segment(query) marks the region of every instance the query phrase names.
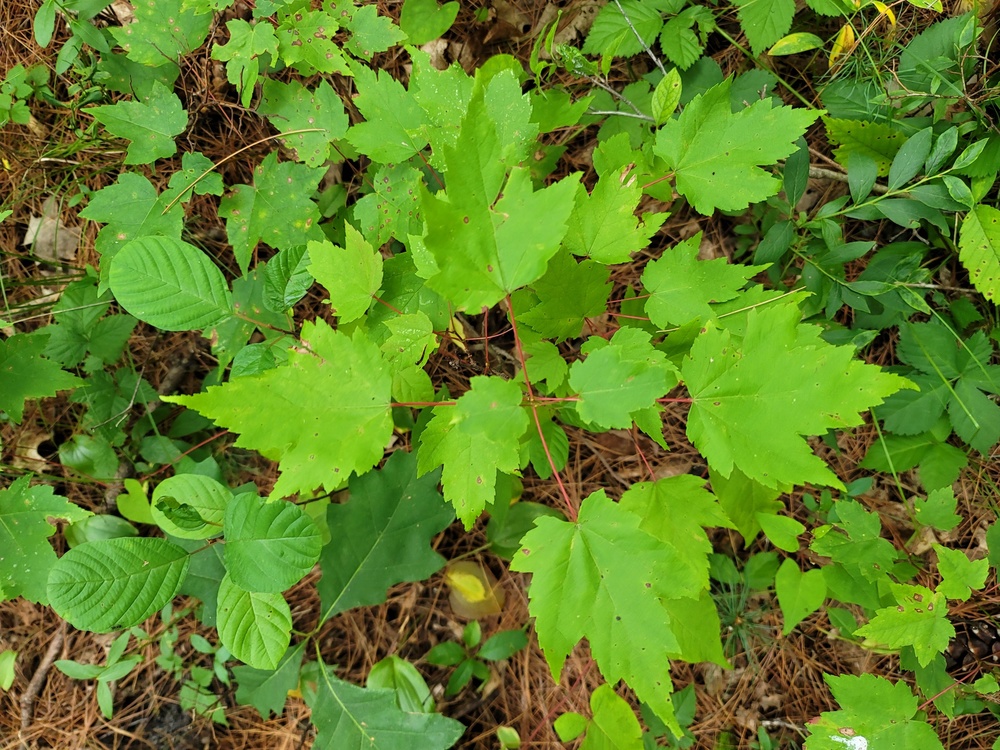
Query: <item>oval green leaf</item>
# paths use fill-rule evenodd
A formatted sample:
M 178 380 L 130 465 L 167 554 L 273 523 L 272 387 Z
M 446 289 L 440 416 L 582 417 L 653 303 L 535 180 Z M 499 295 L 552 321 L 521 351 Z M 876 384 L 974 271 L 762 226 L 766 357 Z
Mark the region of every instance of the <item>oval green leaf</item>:
M 189 557 L 184 549 L 163 539 L 155 538 L 115 538 L 83 544 L 69 551 L 57 561 L 49 575 L 47 589 L 49 600 L 54 610 L 76 628 L 98 632 L 118 630 L 140 624 L 175 596 L 187 572 Z
M 822 39 L 814 34 L 804 33 L 792 33 L 778 40 L 767 53 L 772 56 L 778 56 L 796 54 L 820 48 L 825 44 Z
M 291 587 L 305 576 L 318 561 L 322 545 L 321 532 L 311 518 L 300 508 L 292 503 L 281 501 L 268 502 L 253 493 L 246 493 L 236 496 L 226 510 L 224 525 L 226 567 L 233 582 L 246 591 L 279 593 Z
M 132 315 L 162 330 L 175 331 L 197 330 L 215 325 L 233 314 L 233 303 L 225 278 L 216 265 L 198 248 L 182 241 L 166 237 L 146 236 L 127 243 L 113 258 L 109 278 L 110 287 L 119 303 Z
M 154 489 L 150 510 L 153 520 L 162 529 L 173 536 L 185 539 L 205 539 L 221 533 L 225 511 L 233 496 L 229 489 L 210 477 L 192 474 L 181 474 L 165 480 Z
M 234 583 L 228 573 L 220 584 L 218 595 L 217 626 L 221 641 L 235 657 L 252 667 L 263 670 L 274 670 L 290 644 L 291 616 L 288 604 L 280 594 L 247 592 Z

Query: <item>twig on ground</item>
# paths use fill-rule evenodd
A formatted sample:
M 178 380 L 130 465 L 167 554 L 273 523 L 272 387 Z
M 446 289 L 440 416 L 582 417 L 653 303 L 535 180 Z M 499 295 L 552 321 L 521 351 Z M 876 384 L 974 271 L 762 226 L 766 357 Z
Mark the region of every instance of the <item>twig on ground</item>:
M 61 620 L 57 630 L 34 674 L 20 700 L 21 713 L 20 750 L 28 750 L 28 744 L 24 739 L 23 734 L 32 723 L 35 703 L 40 692 L 45 683 L 48 674 L 57 656 L 62 649 L 66 634 L 67 624 L 65 620 Z

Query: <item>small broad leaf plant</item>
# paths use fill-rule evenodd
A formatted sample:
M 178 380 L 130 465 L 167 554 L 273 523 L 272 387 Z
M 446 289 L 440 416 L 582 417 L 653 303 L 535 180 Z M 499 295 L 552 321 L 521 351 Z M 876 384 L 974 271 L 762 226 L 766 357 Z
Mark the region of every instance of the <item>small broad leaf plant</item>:
M 161 396 L 152 424 L 177 414 L 199 430 L 213 424 L 278 466 L 279 477 L 265 497 L 255 486 L 227 487 L 214 460 L 175 459 L 175 477 L 129 485 L 118 501 L 121 514 L 164 535 L 138 534 L 132 525 L 83 536 L 58 559 L 49 543 L 56 521 L 86 525 L 92 514 L 24 477 L 0 493 L 0 594 L 50 605 L 76 628 L 108 633 L 137 626 L 181 594 L 196 595 L 226 650 L 246 665 L 235 670 L 244 697 L 267 714 L 300 685 L 314 708 L 318 747 L 342 747 L 347 730 L 385 747 L 451 747 L 464 727 L 438 714 L 402 710 L 390 690 L 345 683 L 305 648 L 326 620 L 350 609 L 382 602 L 390 585 L 429 578 L 445 564 L 430 541 L 456 518 L 470 530 L 485 513 L 510 546 L 510 570 L 528 573 L 534 631 L 555 679 L 582 639 L 607 684 L 626 683 L 653 714 L 679 737 L 668 665 L 674 660 L 726 662 L 709 585 L 709 528 L 736 528 L 749 542 L 762 531 L 777 548 L 795 553 L 804 527 L 785 515 L 778 495 L 804 483 L 844 491 L 844 483 L 810 447 L 809 438 L 862 424 L 865 412 L 915 385 L 860 359 L 853 345 L 827 343 L 822 326 L 804 321 L 807 293 L 768 288 L 753 280 L 768 267 L 699 259 L 699 235 L 671 246 L 654 237 L 669 214 L 637 211 L 679 194 L 700 214 L 742 210 L 776 196 L 783 187 L 774 166 L 803 150 L 800 139 L 821 113 L 764 99 L 740 106 L 729 78 L 678 105 L 680 80 L 675 73 L 644 130 L 601 127 L 591 175 L 550 176 L 556 162 L 538 166 L 549 133 L 604 121 L 587 112 L 592 100 L 552 85 L 524 93 L 525 71 L 511 57 L 492 58 L 471 75 L 456 65 L 439 71 L 419 48 L 405 47 L 413 68 L 406 85 L 370 65 L 372 55 L 405 42 L 406 33 L 370 5 L 286 3 L 259 3 L 252 19 L 229 21 L 212 47 L 243 105 L 272 123 L 276 148 L 256 161 L 249 184 L 225 184 L 205 155 L 176 150 L 190 119 L 173 87 L 178 59 L 200 46 L 224 0 L 172 0 L 136 8 L 136 23 L 83 41 L 117 60 L 133 96 L 87 109 L 108 134 L 129 141 L 116 182 L 92 194 L 82 215 L 102 225 L 95 242 L 100 266 L 72 292 L 94 304 L 87 322 L 71 309 L 45 330 L 0 341 L 0 405 L 16 423 L 26 400 L 69 389 L 86 410 L 87 455 L 113 458 L 126 439 L 102 418 L 117 393 L 157 399 L 135 372 L 113 369 L 136 319 L 163 331 L 199 331 L 210 339 L 220 366 L 199 394 Z M 887 648 L 911 648 L 924 666 L 948 640 L 947 596 L 905 583 L 895 547 L 880 538 L 878 518 L 845 499 L 813 545 L 840 569 L 841 595 L 878 613 L 858 634 Z M 664 406 L 686 410 L 687 436 L 708 465 L 712 490 L 696 475 L 639 482 L 617 497 L 602 489 L 581 499 L 560 479 L 570 450 L 566 427 L 595 432 L 637 429 L 662 446 Z M 428 363 L 439 349 L 474 351 L 474 318 L 506 320 L 507 359 L 492 343 L 480 348 L 489 366 L 448 391 L 431 380 Z M 185 233 L 185 209 L 193 194 L 213 196 L 233 254 L 220 265 Z M 793 625 L 823 604 L 827 584 L 789 559 L 781 569 L 777 595 Z M 511 506 L 511 479 L 528 470 L 556 484 L 560 506 L 525 515 Z M 319 564 L 321 613 L 312 632 L 298 633 L 284 594 Z M 364 166 L 364 189 L 344 200 L 320 187 L 327 164 L 347 158 Z M 634 262 L 640 250 L 655 255 L 625 299 L 611 299 L 615 267 Z M 329 302 L 329 314 L 296 325 L 295 308 L 311 289 Z M 175 171 L 162 191 L 147 177 L 150 168 Z M 597 332 L 587 321 L 609 312 L 619 324 Z M 900 727 L 919 724 L 903 695 Z M 142 461 L 164 444 L 149 436 Z M 975 219 L 988 234 L 991 217 L 984 208 Z M 349 500 L 330 504 L 329 494 L 347 489 Z M 280 66 L 298 77 L 269 77 Z M 112 300 L 125 312 L 104 317 Z

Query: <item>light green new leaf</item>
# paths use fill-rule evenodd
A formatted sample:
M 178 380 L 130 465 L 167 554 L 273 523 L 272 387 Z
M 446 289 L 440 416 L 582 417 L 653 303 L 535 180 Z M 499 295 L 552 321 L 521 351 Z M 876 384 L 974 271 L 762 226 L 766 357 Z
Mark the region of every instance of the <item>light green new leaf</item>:
M 732 0 L 738 9 L 740 25 L 747 37 L 754 55 L 759 56 L 769 47 L 780 39 L 790 30 L 795 11 L 795 0 Z
M 991 206 L 977 205 L 974 209 L 967 213 L 961 227 L 959 244 L 960 252 L 959 258 L 969 273 L 973 285 L 990 301 L 1000 304 L 1000 210 Z
M 633 709 L 624 699 L 617 695 L 611 685 L 603 684 L 594 691 L 590 699 L 592 718 L 587 728 L 585 738 L 579 750 L 640 750 L 644 747 L 642 739 L 642 731 Z
M 53 493 L 52 487 L 42 485 L 31 487 L 29 477 L 25 476 L 16 480 L 7 488 L 0 491 L 0 602 L 22 596 L 35 603 L 48 604 L 46 586 L 49 572 L 58 559 L 48 539 L 57 529 L 48 521 L 57 520 L 71 522 L 82 521 L 92 514 Z M 5 391 L 0 385 L 0 393 Z
M 311 518 L 297 505 L 282 501 L 267 502 L 252 492 L 239 494 L 227 507 L 224 521 L 225 561 L 232 582 L 246 591 L 270 593 L 279 593 L 288 589 L 304 577 L 318 561 L 322 544 L 321 532 Z
M 443 464 L 442 483 L 445 498 L 455 506 L 459 518 L 468 530 L 488 504 L 494 500 L 497 472 L 516 473 L 519 467 L 519 443 L 529 424 L 529 419 L 522 405 L 522 393 L 518 383 L 497 377 L 474 377 L 470 380 L 471 388 L 452 406 L 436 406 L 434 416 L 421 436 L 417 458 L 420 477 Z
M 157 81 L 153 86 L 147 103 L 135 101 L 120 101 L 113 105 L 93 107 L 86 110 L 113 135 L 131 140 L 123 164 L 151 164 L 158 159 L 172 156 L 176 151 L 175 137 L 187 128 L 188 118 L 178 96 Z
M 250 666 L 262 670 L 275 670 L 289 646 L 292 623 L 290 608 L 281 593 L 259 593 L 245 591 L 233 582 L 231 575 L 227 574 L 220 584 L 218 595 L 217 614 L 217 628 L 221 642 L 234 656 Z
M 458 2 L 447 2 L 439 7 L 436 0 L 405 0 L 400 16 L 400 26 L 412 44 L 421 46 L 443 35 L 452 25 L 456 18 L 460 7 Z
M 329 491 L 337 490 L 352 472 L 365 473 L 380 460 L 393 432 L 390 405 L 391 377 L 377 347 L 360 330 L 351 337 L 331 329 L 325 322 L 319 320 L 302 325 L 302 347 L 288 352 L 288 364 L 255 375 L 242 377 L 193 396 L 162 397 L 164 401 L 183 404 L 213 419 L 219 425 L 240 433 L 235 445 L 256 450 L 279 463 L 281 474 L 271 494 L 272 499 L 324 487 Z
M 950 599 L 968 600 L 972 591 L 982 589 L 985 583 L 989 568 L 989 558 L 970 560 L 963 551 L 950 549 L 938 544 L 932 545 L 938 557 L 938 571 L 942 578 L 941 582 L 935 590 Z
M 608 343 L 597 337 L 590 338 L 585 346 L 588 351 L 586 359 L 574 362 L 570 369 L 569 385 L 580 396 L 575 406 L 581 418 L 605 429 L 630 427 L 633 420 L 633 413 L 651 407 L 677 383 L 676 370 L 663 353 L 652 347 L 650 334 L 636 328 L 621 328 Z
M 678 68 L 672 68 L 661 80 L 654 90 L 651 102 L 652 112 L 656 125 L 661 126 L 673 115 L 679 103 L 682 93 L 682 84 Z
M 221 534 L 224 515 L 234 496 L 228 487 L 210 477 L 198 474 L 178 474 L 159 483 L 153 493 L 150 509 L 152 521 L 167 533 L 183 539 L 206 539 Z M 186 506 L 188 513 L 168 512 L 178 510 L 177 505 Z
M 416 478 L 416 456 L 396 450 L 382 469 L 351 479 L 349 502 L 330 505 L 327 510 L 327 524 L 333 539 L 323 549 L 320 561 L 322 576 L 318 584 L 323 620 L 355 607 L 376 605 L 385 601 L 387 590 L 396 583 L 424 580 L 442 568 L 446 561 L 431 547 L 431 539 L 454 521 L 454 511 L 437 491 L 438 475 L 434 473 Z
M 574 209 L 565 238 L 565 246 L 572 252 L 604 264 L 625 263 L 631 261 L 631 254 L 645 248 L 662 224 L 667 214 L 647 214 L 641 219 L 634 214 L 642 197 L 642 189 L 636 171 L 636 163 L 642 160 L 642 154 L 631 149 L 627 134 L 622 133 L 599 144 L 595 150 L 593 160 L 600 179 L 589 196 L 584 187 L 578 188 Z
M 714 496 L 704 488 L 704 480 L 691 475 L 680 475 L 654 482 L 640 482 L 632 485 L 622 496 L 619 503 L 621 507 L 642 519 L 639 529 L 662 541 L 665 553 L 673 557 L 672 567 L 679 586 L 674 595 L 696 598 L 709 586 L 709 556 L 713 549 L 704 528 L 715 527 L 734 528 Z M 687 584 L 692 584 L 688 590 L 682 587 Z
M 905 134 L 888 123 L 848 119 L 824 118 L 829 140 L 835 146 L 834 157 L 844 168 L 849 168 L 852 155 L 859 154 L 870 158 L 877 166 L 877 176 L 887 176 L 892 162 L 906 138 Z
M 889 583 L 897 604 L 876 610 L 876 615 L 864 626 L 855 631 L 855 635 L 865 637 L 865 645 L 876 645 L 893 649 L 911 646 L 921 666 L 927 666 L 936 655 L 944 651 L 955 634 L 955 629 L 947 617 L 948 610 L 945 595 L 940 592 L 932 592 L 924 586 Z
M 758 101 L 734 114 L 730 102 L 730 79 L 710 89 L 690 102 L 679 117 L 666 123 L 657 134 L 654 152 L 663 158 L 676 177 L 676 190 L 686 197 L 697 211 L 710 216 L 716 209 L 741 210 L 778 192 L 782 182 L 762 168 L 789 156 L 798 148 L 795 142 L 816 119 L 821 112 L 774 105 L 771 97 Z M 747 133 L 767 133 L 767 138 L 748 138 Z
M 793 559 L 786 558 L 775 575 L 775 590 L 784 619 L 782 634 L 787 635 L 806 617 L 819 609 L 826 597 L 827 588 L 822 569 L 813 569 L 803 573 Z
M 270 312 L 283 313 L 299 301 L 313 284 L 314 279 L 308 270 L 310 260 L 304 245 L 281 250 L 277 255 L 268 261 L 264 269 L 263 280 L 263 303 Z
M 391 333 L 382 344 L 381 348 L 387 360 L 394 363 L 418 364 L 422 367 L 431 353 L 436 349 L 438 340 L 433 331 L 433 323 L 425 312 L 420 311 L 413 313 L 405 313 L 386 320 L 384 325 Z
M 119 304 L 135 317 L 163 330 L 178 331 L 206 329 L 220 322 L 233 314 L 232 298 L 222 272 L 199 248 L 177 239 L 150 235 L 134 240 L 118 251 L 111 263 L 109 284 Z
M 184 549 L 163 539 L 124 537 L 86 543 L 71 549 L 56 562 L 49 575 L 47 589 L 49 600 L 54 610 L 77 629 L 101 632 L 125 629 L 141 623 L 161 608 L 175 596 L 187 572 L 190 557 Z
M 665 251 L 660 258 L 646 265 L 641 281 L 650 295 L 645 304 L 645 310 L 652 323 L 661 329 L 672 325 L 681 325 L 697 319 L 704 320 L 715 317 L 711 304 L 735 299 L 751 277 L 768 267 L 731 264 L 724 258 L 699 261 L 698 254 L 702 235 L 701 231 L 691 238 Z
M 750 311 L 742 344 L 728 331 L 712 328 L 697 338 L 682 366 L 683 378 L 693 399 L 686 433 L 716 471 L 727 477 L 734 467 L 761 484 L 773 488 L 806 482 L 843 488 L 843 484 L 811 450 L 804 437 L 826 433 L 829 428 L 854 426 L 862 422 L 861 412 L 882 402 L 887 396 L 912 384 L 901 377 L 856 360 L 852 346 L 832 346 L 819 339 L 816 328 L 800 328 L 801 311 L 795 304 L 776 304 Z
M 957 499 L 949 482 L 949 486 L 930 491 L 926 499 L 918 498 L 913 498 L 914 514 L 916 521 L 921 524 L 942 531 L 949 531 L 957 526 L 963 518 L 955 513 L 957 506 Z M 905 470 L 898 467 L 897 470 Z
M 134 6 L 135 22 L 107 29 L 127 54 L 129 59 L 140 64 L 153 67 L 179 62 L 180 57 L 198 48 L 203 43 L 214 20 L 214 14 L 199 14 L 195 11 L 183 9 L 184 0 L 158 0 L 154 2 L 138 3 Z
M 297 160 L 311 167 L 319 167 L 325 162 L 329 154 L 331 142 L 344 137 L 348 128 L 348 118 L 340 98 L 326 81 L 321 81 L 313 92 L 294 79 L 287 84 L 268 78 L 264 83 L 258 113 L 265 115 L 273 127 L 283 133 L 296 130 L 311 130 L 319 132 L 304 132 L 284 137 L 280 140 L 285 146 L 295 150 Z
M 842 710 L 821 713 L 819 721 L 805 725 L 810 734 L 807 741 L 810 750 L 841 750 L 893 748 L 908 748 L 924 750 L 944 750 L 935 730 L 924 719 L 913 719 L 918 711 L 918 700 L 904 681 L 893 683 L 886 679 L 869 674 L 857 675 L 823 675 Z
M 58 391 L 71 389 L 84 384 L 79 378 L 61 369 L 57 363 L 43 357 L 48 337 L 43 335 L 16 334 L 0 342 L 0 408 L 16 423 L 20 423 L 24 412 L 24 404 L 27 399 L 54 396 Z
M 314 169 L 294 162 L 277 163 L 277 151 L 271 151 L 254 171 L 254 186 L 237 185 L 231 194 L 220 201 L 219 216 L 225 219 L 228 238 L 242 272 L 246 273 L 252 256 L 259 241 L 279 250 L 299 246 L 310 240 L 322 240 L 324 236 L 318 225 L 321 218 L 317 205 L 311 198 L 323 173 L 321 168 Z
M 299 684 L 299 674 L 304 651 L 307 641 L 303 641 L 285 653 L 274 670 L 262 670 L 247 666 L 238 666 L 231 668 L 237 684 L 236 700 L 240 705 L 253 705 L 264 720 L 270 719 L 271 713 L 278 715 L 282 713 L 288 697 L 288 692 L 297 688 Z
M 278 40 L 272 25 L 267 22 L 258 22 L 253 25 L 241 19 L 227 21 L 226 27 L 229 33 L 229 41 L 224 45 L 212 45 L 212 59 L 226 62 L 227 80 L 239 90 L 242 107 L 249 107 L 253 96 L 255 86 L 259 78 L 260 58 L 264 56 L 276 57 L 278 49 Z
M 340 248 L 325 240 L 321 242 L 309 241 L 308 246 L 310 261 L 309 272 L 330 292 L 330 301 L 341 323 L 346 323 L 360 318 L 372 303 L 372 296 L 378 292 L 382 282 L 382 257 L 350 223 L 345 223 L 346 247 Z
M 576 524 L 542 516 L 521 541 L 521 549 L 511 562 L 511 570 L 532 573 L 529 610 L 534 618 L 539 641 L 556 680 L 568 655 L 582 638 L 588 638 L 592 654 L 604 678 L 613 685 L 623 678 L 642 701 L 649 705 L 660 718 L 680 734 L 670 699 L 669 658 L 681 649 L 671 630 L 669 618 L 661 602 L 698 586 L 698 580 L 680 580 L 672 567 L 675 557 L 664 550 L 662 542 L 639 528 L 642 519 L 609 500 L 602 489 L 584 500 Z
M 460 723 L 436 713 L 409 713 L 398 708 L 394 690 L 366 689 L 338 679 L 325 664 L 319 661 L 319 679 L 316 693 L 311 705 L 313 721 L 318 731 L 313 746 L 314 750 L 343 750 L 350 748 L 378 750 L 446 750 L 458 741 L 465 729 Z
M 377 162 L 385 164 L 405 161 L 424 148 L 428 143 L 423 131 L 427 121 L 427 116 L 408 91 L 397 81 L 384 71 L 377 73 L 364 65 L 352 66 L 359 95 L 353 99 L 353 103 L 365 118 L 365 122 L 358 123 L 351 127 L 347 135 L 347 140 L 361 152 Z

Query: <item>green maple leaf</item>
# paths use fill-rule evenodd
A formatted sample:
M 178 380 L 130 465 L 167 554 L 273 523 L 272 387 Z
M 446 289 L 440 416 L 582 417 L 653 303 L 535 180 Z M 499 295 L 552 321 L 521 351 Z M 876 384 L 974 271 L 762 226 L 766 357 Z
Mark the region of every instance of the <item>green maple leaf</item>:
M 349 322 L 361 317 L 366 312 L 382 282 L 382 256 L 369 245 L 358 231 L 349 223 L 345 223 L 346 247 L 340 248 L 327 241 L 320 242 L 310 241 L 307 246 L 310 259 L 309 271 L 330 293 L 330 302 L 341 322 Z
M 49 604 L 46 589 L 49 572 L 58 559 L 48 539 L 57 529 L 48 520 L 77 522 L 93 515 L 54 493 L 49 486 L 30 486 L 30 477 L 22 477 L 0 492 L 0 602 L 21 596 L 39 604 Z M 0 393 L 7 393 L 4 385 L 0 383 Z
M 50 335 L 44 354 L 66 367 L 73 367 L 84 361 L 88 353 L 92 353 L 95 359 L 88 363 L 88 369 L 96 369 L 99 364 L 112 362 L 120 356 L 137 322 L 131 315 L 114 315 L 102 318 L 109 308 L 111 302 L 102 300 L 97 291 L 96 279 L 91 278 L 68 285 L 51 311 L 55 314 L 55 322 L 46 328 Z
M 795 0 L 733 0 L 737 7 L 740 24 L 749 41 L 754 55 L 758 56 L 789 32 L 795 12 Z
M 384 71 L 376 73 L 365 65 L 356 65 L 352 67 L 359 95 L 352 101 L 365 118 L 365 122 L 355 124 L 347 133 L 347 140 L 362 153 L 381 163 L 404 162 L 428 144 L 422 132 L 426 123 L 426 116 L 410 92 Z
M 93 194 L 88 204 L 79 214 L 83 218 L 106 223 L 97 236 L 95 248 L 102 256 L 100 292 L 106 290 L 111 261 L 119 249 L 132 240 L 140 237 L 155 235 L 180 239 L 183 227 L 184 213 L 183 207 L 177 203 L 167 213 L 163 212 L 177 194 L 176 190 L 169 190 L 160 195 L 148 179 L 136 173 L 123 172 L 114 183 Z
M 184 152 L 182 156 L 182 169 L 170 176 L 169 187 L 173 190 L 182 190 L 187 191 L 190 187 L 191 193 L 185 192 L 184 201 L 190 200 L 192 194 L 221 196 L 225 190 L 221 175 L 215 172 L 215 164 L 200 152 Z
M 297 688 L 299 684 L 299 674 L 306 641 L 302 641 L 300 644 L 288 650 L 274 670 L 262 670 L 247 666 L 238 666 L 231 668 L 237 683 L 236 700 L 240 705 L 253 705 L 263 719 L 269 719 L 272 712 L 278 716 L 282 713 L 288 696 L 288 692 Z
M 944 651 L 955 634 L 955 629 L 947 618 L 948 609 L 944 593 L 931 591 L 924 586 L 895 584 L 890 582 L 890 586 L 897 604 L 877 610 L 868 624 L 855 631 L 855 635 L 865 637 L 865 645 L 877 645 L 894 649 L 911 645 L 921 666 L 926 667 L 937 654 Z
M 985 558 L 971 561 L 963 551 L 949 549 L 936 543 L 933 547 L 938 557 L 938 570 L 943 579 L 936 590 L 950 599 L 968 600 L 973 590 L 980 590 L 984 585 L 988 574 L 989 560 Z
M 842 482 L 811 450 L 804 437 L 826 433 L 827 429 L 856 426 L 862 422 L 861 412 L 882 402 L 888 395 L 912 385 L 903 378 L 856 360 L 852 346 L 832 346 L 819 339 L 816 327 L 799 327 L 801 313 L 796 305 L 776 304 L 749 312 L 743 343 L 737 344 L 731 332 L 712 328 L 697 338 L 682 366 L 683 379 L 693 399 L 686 433 L 716 471 L 727 477 L 734 467 L 761 484 L 772 488 L 806 482 L 843 488 Z
M 455 148 L 444 146 L 447 175 L 447 193 L 432 195 L 422 187 L 423 213 L 427 228 L 424 243 L 436 263 L 436 272 L 428 277 L 428 284 L 463 310 L 493 306 L 507 294 L 542 277 L 550 259 L 558 252 L 573 205 L 580 175 L 573 175 L 536 192 L 532 188 L 529 169 L 514 167 L 504 183 L 508 165 L 518 163 L 523 157 L 525 132 L 537 134 L 537 127 L 530 123 L 530 102 L 520 92 L 512 75 L 499 74 L 484 87 L 477 85 L 464 118 Z
M 944 750 L 932 726 L 921 719 L 914 719 L 918 712 L 918 701 L 904 681 L 893 683 L 884 678 L 869 674 L 858 675 L 823 676 L 842 709 L 838 711 L 821 713 L 819 721 L 805 725 L 810 733 L 807 743 L 810 750 L 850 750 L 854 748 L 911 748 L 923 750 Z
M 240 268 L 245 274 L 256 245 L 262 241 L 279 250 L 300 245 L 306 240 L 323 240 L 323 234 L 317 225 L 321 218 L 318 208 L 310 198 L 323 174 L 322 168 L 312 168 L 292 162 L 277 163 L 277 151 L 271 151 L 254 171 L 254 186 L 236 185 L 233 193 L 222 200 L 219 209 L 219 216 L 226 219 L 227 234 Z
M 585 256 L 604 264 L 625 263 L 631 261 L 631 254 L 647 247 L 651 236 L 657 232 L 667 214 L 646 214 L 641 220 L 634 214 L 642 197 L 642 189 L 637 173 L 637 165 L 644 162 L 642 154 L 631 149 L 628 134 L 621 133 L 597 145 L 593 155 L 593 162 L 600 178 L 590 195 L 581 187 L 578 192 L 564 243 L 574 254 Z
M 398 708 L 394 690 L 363 688 L 336 678 L 325 664 L 318 662 L 319 678 L 315 695 L 310 704 L 317 733 L 313 746 L 317 750 L 343 750 L 347 748 L 370 748 L 374 750 L 411 750 L 418 747 L 422 750 L 445 750 L 453 746 L 464 732 L 464 725 L 436 713 L 410 713 Z
M 648 333 L 635 328 L 622 328 L 608 341 L 592 336 L 581 350 L 588 355 L 585 360 L 574 362 L 570 369 L 569 385 L 580 396 L 575 406 L 581 418 L 605 429 L 631 427 L 635 412 L 654 406 L 658 398 L 662 397 L 677 384 L 676 370 L 664 354 L 653 347 Z
M 521 540 L 521 549 L 511 562 L 511 570 L 532 573 L 529 610 L 534 619 L 538 640 L 556 680 L 568 655 L 584 636 L 589 640 L 591 653 L 605 679 L 613 685 L 623 678 L 642 700 L 669 726 L 677 727 L 670 698 L 669 658 L 681 649 L 669 626 L 669 618 L 660 600 L 677 598 L 677 592 L 697 587 L 697 581 L 681 580 L 672 566 L 675 557 L 665 550 L 661 541 L 640 529 L 641 519 L 613 502 L 600 490 L 583 500 L 576 524 L 542 516 Z
M 639 529 L 662 541 L 665 553 L 675 557 L 672 566 L 677 584 L 675 596 L 696 598 L 709 586 L 709 565 L 708 556 L 712 551 L 712 545 L 703 529 L 710 527 L 735 528 L 714 496 L 704 488 L 704 480 L 691 475 L 681 475 L 653 482 L 638 482 L 623 494 L 619 503 L 621 507 L 642 519 Z
M 349 337 L 320 321 L 304 323 L 302 333 L 303 348 L 289 351 L 287 364 L 253 376 L 245 376 L 192 396 L 163 397 L 164 401 L 183 404 L 213 419 L 218 424 L 241 434 L 235 444 L 259 451 L 262 455 L 280 462 L 281 475 L 271 494 L 276 498 L 321 487 L 336 490 L 353 471 L 360 474 L 370 470 L 380 459 L 393 431 L 390 410 L 391 378 L 376 346 L 360 331 Z
M 318 584 L 323 620 L 355 607 L 376 605 L 386 601 L 386 591 L 397 583 L 424 580 L 442 568 L 446 561 L 431 547 L 431 540 L 454 521 L 454 511 L 437 491 L 438 476 L 435 472 L 418 478 L 416 474 L 417 458 L 411 454 L 396 450 L 382 469 L 350 480 L 350 501 L 343 504 L 331 504 L 327 510 L 327 523 L 333 539 L 323 549 L 320 561 L 322 576 Z
M 113 135 L 131 140 L 123 164 L 151 164 L 158 159 L 172 156 L 177 150 L 174 138 L 186 129 L 188 121 L 187 113 L 176 94 L 158 82 L 154 82 L 147 102 L 131 101 L 121 101 L 115 104 L 89 108 L 87 111 Z
M 335 17 L 329 13 L 319 10 L 300 10 L 281 12 L 281 22 L 277 30 L 279 54 L 284 62 L 304 76 L 310 76 L 319 73 L 338 73 L 348 76 L 352 74 L 347 62 L 334 38 L 339 26 Z
M 497 472 L 514 473 L 519 469 L 519 443 L 528 426 L 529 419 L 522 405 L 522 394 L 519 384 L 497 377 L 474 377 L 470 380 L 471 388 L 452 406 L 436 406 L 434 416 L 421 435 L 418 455 L 418 472 L 421 476 L 443 464 L 442 483 L 445 498 L 455 506 L 459 518 L 468 530 L 488 504 L 494 500 Z
M 734 114 L 730 104 L 730 80 L 726 80 L 691 101 L 678 118 L 668 121 L 658 132 L 653 150 L 675 174 L 677 190 L 688 199 L 698 212 L 710 216 L 716 209 L 741 210 L 778 192 L 782 182 L 762 168 L 788 156 L 798 148 L 795 142 L 821 112 L 774 105 L 770 98 L 759 101 Z M 767 133 L 766 138 L 747 138 L 748 133 Z
M 18 334 L 0 341 L 0 407 L 14 423 L 19 423 L 23 416 L 25 400 L 53 396 L 59 391 L 71 389 L 83 384 L 79 378 L 61 369 L 58 364 L 43 357 L 49 336 Z
M 561 341 L 579 336 L 586 318 L 604 314 L 612 287 L 607 267 L 591 259 L 577 263 L 570 254 L 564 252 L 555 254 L 543 276 L 531 285 L 538 298 L 538 303 L 517 317 L 543 336 Z
M 386 51 L 406 38 L 406 34 L 387 17 L 379 15 L 376 5 L 366 5 L 356 9 L 347 25 L 352 35 L 345 46 L 352 54 L 369 61 L 375 53 Z
M 665 251 L 661 257 L 646 266 L 642 276 L 642 283 L 650 295 L 645 304 L 645 310 L 652 323 L 659 328 L 684 324 L 694 320 L 705 320 L 716 316 L 711 304 L 734 300 L 751 277 L 768 267 L 731 264 L 724 257 L 705 261 L 697 259 L 702 236 L 700 232 L 691 238 Z
M 235 19 L 227 22 L 226 27 L 230 35 L 229 41 L 224 45 L 214 45 L 212 51 L 212 59 L 226 62 L 227 80 L 236 87 L 244 107 L 249 107 L 259 75 L 261 57 L 266 60 L 277 55 L 278 40 L 273 27 L 268 22 L 258 22 L 252 25 L 244 20 Z
M 282 144 L 295 150 L 297 160 L 311 167 L 319 167 L 325 162 L 329 154 L 331 142 L 344 137 L 347 132 L 349 123 L 340 98 L 326 81 L 321 81 L 313 92 L 294 79 L 286 84 L 268 78 L 263 85 L 261 102 L 258 109 L 279 132 L 310 129 L 316 129 L 320 131 L 300 133 L 282 138 Z
M 875 162 L 878 176 L 887 176 L 894 157 L 906 140 L 906 135 L 901 131 L 894 128 L 891 123 L 871 122 L 863 120 L 824 118 L 828 137 L 832 145 L 836 146 L 834 150 L 834 158 L 845 168 L 849 166 L 854 154 L 862 155 Z
M 214 18 L 213 14 L 202 14 L 183 8 L 184 0 L 156 0 L 156 2 L 140 3 L 134 7 L 135 22 L 119 27 L 114 27 L 107 29 L 125 51 L 129 59 L 140 64 L 154 67 L 176 62 L 184 55 L 199 47 L 205 40 Z
M 362 197 L 354 206 L 354 215 L 367 241 L 375 246 L 381 246 L 394 237 L 407 244 L 409 234 L 421 235 L 424 230 L 420 210 L 420 185 L 423 179 L 417 170 L 406 164 L 392 165 L 381 165 L 372 176 L 373 192 Z

